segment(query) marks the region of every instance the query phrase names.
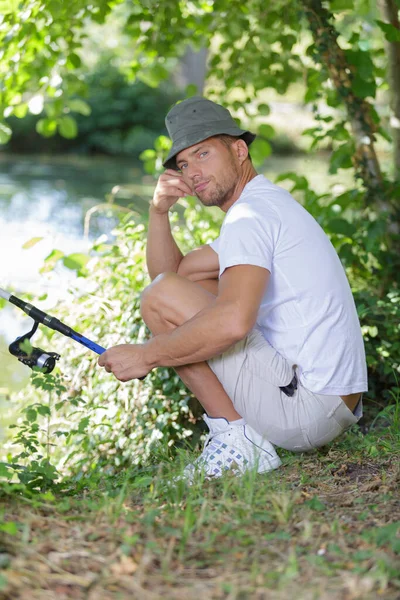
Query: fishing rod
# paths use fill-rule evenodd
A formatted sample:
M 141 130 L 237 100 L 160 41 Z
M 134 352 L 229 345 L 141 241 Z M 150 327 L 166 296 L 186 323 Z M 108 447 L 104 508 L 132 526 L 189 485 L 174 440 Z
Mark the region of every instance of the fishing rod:
M 60 355 L 54 352 L 47 352 L 39 348 L 31 346 L 30 340 L 36 331 L 40 323 L 66 336 L 71 338 L 82 345 L 100 355 L 107 350 L 74 330 L 56 318 L 49 315 L 27 302 L 26 302 L 4 290 L 0 288 L 0 297 L 21 309 L 34 320 L 34 324 L 31 330 L 26 334 L 19 337 L 9 345 L 9 350 L 11 354 L 17 357 L 19 361 L 31 368 L 38 367 L 45 373 L 50 373 L 55 367 L 56 361 L 60 359 Z M 24 351 L 24 341 L 30 342 L 25 347 L 29 346 L 29 352 Z

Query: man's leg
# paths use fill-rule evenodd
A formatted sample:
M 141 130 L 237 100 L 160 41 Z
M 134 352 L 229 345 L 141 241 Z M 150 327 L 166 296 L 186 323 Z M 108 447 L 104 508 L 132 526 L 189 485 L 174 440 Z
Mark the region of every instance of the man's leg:
M 142 293 L 141 310 L 142 318 L 154 336 L 174 329 L 187 321 L 210 304 L 215 299 L 215 295 L 204 287 L 174 273 L 165 273 L 157 277 Z M 225 417 L 229 422 L 242 418 L 233 407 L 232 402 L 218 379 L 205 361 L 179 367 L 175 369 L 181 379 L 202 405 L 208 415 L 214 417 Z

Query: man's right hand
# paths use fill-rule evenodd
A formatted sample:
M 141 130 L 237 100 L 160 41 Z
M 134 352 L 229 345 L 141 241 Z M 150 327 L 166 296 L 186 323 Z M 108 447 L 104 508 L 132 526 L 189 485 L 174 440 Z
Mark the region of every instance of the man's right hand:
M 160 214 L 168 213 L 168 210 L 181 198 L 189 195 L 193 195 L 193 192 L 189 186 L 184 181 L 181 173 L 172 169 L 167 169 L 159 178 L 155 190 L 151 205 L 155 211 Z

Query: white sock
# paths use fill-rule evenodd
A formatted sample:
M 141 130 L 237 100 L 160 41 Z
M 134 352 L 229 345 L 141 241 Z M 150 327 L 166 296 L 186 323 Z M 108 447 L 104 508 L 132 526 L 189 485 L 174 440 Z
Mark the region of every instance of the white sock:
M 238 426 L 247 424 L 244 418 L 241 418 L 236 420 L 230 421 L 229 422 L 230 425 L 236 425 Z

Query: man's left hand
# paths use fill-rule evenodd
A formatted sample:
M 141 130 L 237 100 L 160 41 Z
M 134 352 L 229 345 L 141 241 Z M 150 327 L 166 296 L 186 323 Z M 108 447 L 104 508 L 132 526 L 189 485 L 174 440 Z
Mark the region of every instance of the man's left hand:
M 145 359 L 144 344 L 122 344 L 109 349 L 101 355 L 98 361 L 99 366 L 104 367 L 107 372 L 112 373 L 120 381 L 125 382 L 136 378 L 140 378 L 146 376 L 151 371 L 151 367 Z

